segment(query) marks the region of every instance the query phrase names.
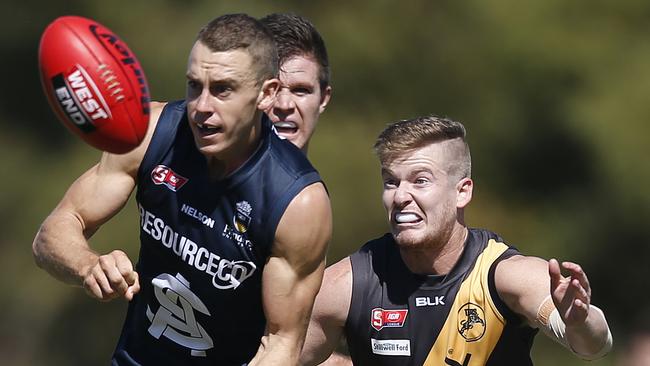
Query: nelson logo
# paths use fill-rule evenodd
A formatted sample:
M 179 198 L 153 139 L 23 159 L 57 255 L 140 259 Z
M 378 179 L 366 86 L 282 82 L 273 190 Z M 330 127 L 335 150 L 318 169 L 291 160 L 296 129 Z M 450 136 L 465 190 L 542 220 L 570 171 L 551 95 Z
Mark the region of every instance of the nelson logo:
M 175 192 L 179 190 L 184 185 L 188 182 L 188 179 L 176 173 L 168 167 L 164 165 L 158 165 L 152 170 L 151 175 L 152 180 L 154 184 L 159 185 L 164 185 L 169 189 Z
M 96 129 L 94 121 L 99 120 L 111 118 L 111 112 L 101 93 L 93 80 L 82 66 L 77 64 L 73 68 L 69 74 L 65 75 L 61 73 L 54 76 L 51 80 L 54 92 L 58 103 L 65 115 L 82 131 L 86 133 L 92 132 Z
M 467 303 L 461 307 L 458 312 L 458 330 L 461 335 L 466 341 L 471 342 L 477 341 L 485 334 L 486 328 L 485 314 L 481 307 L 472 303 Z
M 394 328 L 403 327 L 408 313 L 408 309 L 385 310 L 381 308 L 376 308 L 371 310 L 371 326 L 378 331 L 384 328 Z
M 141 95 L 140 102 L 143 114 L 149 114 L 149 93 L 144 74 L 136 58 L 130 51 L 126 45 L 119 37 L 105 29 L 100 29 L 100 26 L 96 24 L 91 24 L 89 27 L 90 32 L 97 38 L 107 51 L 109 51 L 113 55 L 115 50 L 120 57 L 118 61 L 126 68 L 130 69 L 136 77 Z

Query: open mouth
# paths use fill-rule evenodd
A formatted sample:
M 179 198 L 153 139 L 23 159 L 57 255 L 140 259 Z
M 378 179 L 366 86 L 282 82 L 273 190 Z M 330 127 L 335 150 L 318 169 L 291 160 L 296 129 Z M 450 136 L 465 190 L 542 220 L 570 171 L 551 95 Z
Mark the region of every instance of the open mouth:
M 206 136 L 214 134 L 222 131 L 222 128 L 205 124 L 197 123 L 196 124 L 197 128 L 199 132 L 202 136 Z
M 274 127 L 278 132 L 279 133 L 283 135 L 292 135 L 297 133 L 298 131 L 298 127 L 295 123 L 287 121 L 280 121 L 282 122 L 278 122 L 274 123 Z
M 416 224 L 422 221 L 422 218 L 418 215 L 414 213 L 410 212 L 399 212 L 395 214 L 394 215 L 394 221 L 399 225 L 405 225 Z

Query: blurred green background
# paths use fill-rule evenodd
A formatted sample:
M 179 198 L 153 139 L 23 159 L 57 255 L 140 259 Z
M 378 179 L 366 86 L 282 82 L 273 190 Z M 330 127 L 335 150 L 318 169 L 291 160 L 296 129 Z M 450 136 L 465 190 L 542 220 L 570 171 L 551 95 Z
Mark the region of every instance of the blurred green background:
M 88 298 L 82 290 L 58 283 L 34 265 L 30 247 L 36 230 L 72 181 L 99 158 L 100 153 L 82 143 L 57 122 L 47 104 L 38 79 L 37 50 L 40 34 L 48 23 L 60 15 L 74 14 L 93 18 L 119 34 L 138 56 L 149 79 L 153 100 L 169 100 L 183 97 L 185 61 L 196 31 L 213 17 L 226 13 L 245 12 L 257 17 L 273 12 L 293 12 L 310 18 L 326 39 L 332 63 L 334 95 L 311 145 L 310 158 L 326 180 L 332 197 L 335 225 L 329 260 L 338 260 L 387 229 L 381 204 L 379 170 L 371 149 L 375 136 L 391 121 L 432 113 L 458 119 L 467 125 L 474 163 L 475 197 L 468 214 L 469 225 L 490 228 L 527 254 L 577 261 L 585 267 L 593 286 L 593 302 L 605 309 L 616 340 L 613 354 L 589 365 L 615 365 L 629 337 L 646 323 L 650 247 L 646 235 L 650 221 L 650 165 L 647 161 L 650 105 L 650 2 L 639 0 L 606 1 L 600 0 L 479 0 L 357 1 L 353 2 L 158 0 L 143 2 L 118 0 L 110 2 L 71 0 L 64 3 L 29 0 L 9 0 L 3 5 L 0 66 L 5 80 L 0 91 L 0 164 L 4 177 L 0 184 L 0 365 L 107 365 L 125 316 L 126 302 L 99 303 Z M 91 243 L 101 252 L 124 247 L 135 261 L 138 248 L 136 207 L 131 201 L 124 211 L 101 229 Z M 567 351 L 540 335 L 532 352 L 537 365 L 584 365 Z

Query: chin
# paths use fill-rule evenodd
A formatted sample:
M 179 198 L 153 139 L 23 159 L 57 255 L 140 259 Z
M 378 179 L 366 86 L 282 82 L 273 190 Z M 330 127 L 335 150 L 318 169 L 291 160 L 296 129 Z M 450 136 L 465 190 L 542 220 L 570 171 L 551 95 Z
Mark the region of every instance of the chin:
M 195 146 L 200 153 L 206 156 L 217 155 L 223 150 L 220 145 L 216 144 L 207 144 L 201 143 L 201 144 L 195 141 Z
M 399 247 L 404 248 L 417 248 L 423 246 L 422 240 L 414 235 L 408 235 L 404 233 L 394 233 L 393 236 L 395 241 Z

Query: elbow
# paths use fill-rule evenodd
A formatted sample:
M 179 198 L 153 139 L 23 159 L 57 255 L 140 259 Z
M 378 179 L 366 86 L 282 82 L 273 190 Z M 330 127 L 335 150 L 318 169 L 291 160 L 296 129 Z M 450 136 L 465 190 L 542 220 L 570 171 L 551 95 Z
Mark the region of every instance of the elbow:
M 47 262 L 51 255 L 51 247 L 50 242 L 53 238 L 51 236 L 51 225 L 48 225 L 48 220 L 46 220 L 39 228 L 34 238 L 32 245 L 32 255 L 35 263 L 39 268 L 43 269 L 47 269 Z
M 43 269 L 45 260 L 44 261 L 45 254 L 44 243 L 42 239 L 41 234 L 43 228 L 41 227 L 36 235 L 32 244 L 32 255 L 35 263 L 39 268 Z

